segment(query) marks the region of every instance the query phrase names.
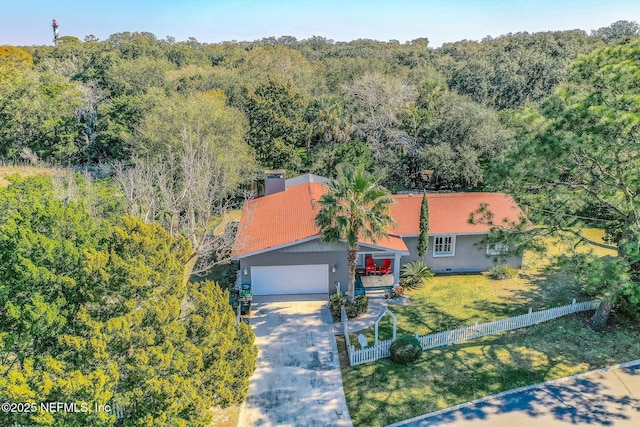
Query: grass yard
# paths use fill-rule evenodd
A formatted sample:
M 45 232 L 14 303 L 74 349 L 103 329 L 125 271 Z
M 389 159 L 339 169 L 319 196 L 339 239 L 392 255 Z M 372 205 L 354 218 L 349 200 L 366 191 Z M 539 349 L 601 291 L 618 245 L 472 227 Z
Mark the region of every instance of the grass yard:
M 351 368 L 348 364 L 343 338 L 338 341 L 345 392 L 352 420 L 356 426 L 380 426 L 510 389 L 566 376 L 640 357 L 640 330 L 612 327 L 605 333 L 594 332 L 588 325 L 591 312 L 581 315 L 574 315 L 528 328 L 427 351 L 415 365 L 397 365 L 387 359 Z M 550 264 L 549 258 L 563 250 L 562 242 L 549 240 L 547 255 L 525 255 L 526 267 L 517 278 L 500 281 L 490 280 L 485 274 L 436 276 L 419 289 L 407 291 L 411 298 L 411 306 L 390 306 L 398 318 L 398 336 L 431 333 L 468 325 L 477 321 L 484 322 L 526 313 L 529 307 L 537 310 L 571 303 L 571 299 L 586 300 L 570 275 L 562 273 Z M 392 321 L 387 315 L 380 325 L 380 339 L 391 338 Z M 600 239 L 603 235 L 596 230 L 586 230 L 590 238 Z M 374 339 L 374 329 L 370 328 L 363 332 L 371 344 Z M 594 248 L 599 255 L 607 255 L 606 249 Z M 350 338 L 358 349 L 357 334 Z
M 514 388 L 562 377 L 621 362 L 637 359 L 640 354 L 640 331 L 611 330 L 604 334 L 596 332 L 588 327 L 588 318 L 572 316 L 496 336 L 487 337 L 427 351 L 416 364 L 404 366 L 395 364 L 387 359 L 349 368 L 343 338 L 338 341 L 346 399 L 354 426 L 381 426 Z

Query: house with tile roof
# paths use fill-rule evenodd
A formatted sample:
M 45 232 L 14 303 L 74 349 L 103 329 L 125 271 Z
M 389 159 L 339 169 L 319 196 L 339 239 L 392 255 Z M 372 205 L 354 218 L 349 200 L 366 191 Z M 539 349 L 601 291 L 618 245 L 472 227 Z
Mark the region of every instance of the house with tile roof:
M 322 293 L 333 293 L 340 288 L 345 291 L 348 281 L 347 253 L 345 244 L 330 244 L 322 241 L 314 220 L 320 208 L 319 199 L 327 191 L 324 185 L 328 178 L 308 174 L 285 180 L 284 171 L 267 171 L 265 178 L 265 195 L 248 201 L 244 205 L 232 254 L 233 259 L 240 262 L 240 282 L 251 284 L 255 295 Z M 428 193 L 429 213 L 429 250 L 423 259 L 436 273 L 486 271 L 493 265 L 503 248 L 489 247 L 481 242 L 491 230 L 491 225 L 469 222 L 470 215 L 485 204 L 495 217 L 507 222 L 518 222 L 522 216 L 522 211 L 510 196 L 502 193 Z M 388 230 L 388 236 L 375 242 L 360 241 L 357 264 L 364 272 L 365 260 L 370 257 L 380 266 L 386 258 L 391 261 L 392 283 L 399 283 L 399 270 L 403 264 L 420 259 L 417 252 L 422 194 L 400 194 L 392 196 L 396 202 L 389 207 L 396 224 Z M 501 261 L 517 267 L 522 265 L 522 256 L 510 255 Z

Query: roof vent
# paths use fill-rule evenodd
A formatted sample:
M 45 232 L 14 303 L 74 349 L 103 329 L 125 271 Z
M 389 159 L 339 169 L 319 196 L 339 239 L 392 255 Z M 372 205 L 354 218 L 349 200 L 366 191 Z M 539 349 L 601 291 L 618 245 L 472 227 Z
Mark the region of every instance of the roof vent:
M 285 191 L 285 170 L 267 170 L 264 172 L 265 180 L 265 196 Z

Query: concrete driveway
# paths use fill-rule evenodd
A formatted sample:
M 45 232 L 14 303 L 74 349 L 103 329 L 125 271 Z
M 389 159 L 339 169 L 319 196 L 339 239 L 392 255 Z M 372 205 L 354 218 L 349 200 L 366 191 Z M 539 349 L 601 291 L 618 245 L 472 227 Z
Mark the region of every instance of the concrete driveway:
M 499 395 L 449 409 L 397 423 L 387 427 L 446 427 L 535 427 L 539 426 L 552 427 L 589 426 L 635 427 L 640 426 L 640 362 L 634 361 L 621 368 L 596 371 L 527 388 L 521 391 L 506 392 Z
M 239 414 L 238 426 L 350 426 L 351 422 L 346 404 L 342 383 L 340 368 L 327 295 L 307 295 L 303 296 L 286 296 L 254 297 L 251 309 L 251 324 L 256 336 L 256 344 L 259 350 L 256 370 L 251 379 L 249 395 Z

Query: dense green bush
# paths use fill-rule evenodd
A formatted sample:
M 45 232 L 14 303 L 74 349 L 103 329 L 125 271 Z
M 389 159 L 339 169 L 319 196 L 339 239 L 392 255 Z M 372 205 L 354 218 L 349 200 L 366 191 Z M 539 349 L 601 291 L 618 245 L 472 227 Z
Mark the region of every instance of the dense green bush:
M 187 262 L 194 252 L 184 237 L 175 238 L 156 223 L 148 223 L 130 216 L 120 217 L 80 192 L 89 182 L 74 182 L 75 196 L 63 200 L 57 190 L 71 188 L 68 180 L 58 188 L 48 177 L 21 177 L 13 175 L 9 186 L 0 186 L 0 335 L 0 372 L 0 395 L 8 401 L 18 402 L 28 396 L 37 401 L 72 401 L 80 398 L 92 407 L 110 402 L 125 405 L 127 425 L 207 426 L 211 424 L 210 408 L 237 405 L 246 399 L 258 352 L 251 327 L 243 323 L 235 325 L 235 313 L 229 305 L 229 293 L 210 281 L 187 283 L 184 279 Z M 116 418 L 108 411 L 74 413 L 63 411 L 33 420 L 29 413 L 0 413 L 0 425 L 80 426 L 113 427 Z
M 348 318 L 354 318 L 358 316 L 367 312 L 368 306 L 368 297 L 365 295 L 360 295 L 355 298 L 354 303 L 345 302 L 345 307 Z
M 342 300 L 344 299 L 344 295 L 342 292 L 338 292 L 329 296 L 329 303 L 330 311 L 334 320 L 339 320 L 341 315 L 341 310 Z
M 422 353 L 422 348 L 418 340 L 414 337 L 401 337 L 392 344 L 390 348 L 390 358 L 393 362 L 401 364 L 409 364 L 419 359 Z
M 490 279 L 497 280 L 503 280 L 510 279 L 516 277 L 518 273 L 517 269 L 509 265 L 505 264 L 496 264 L 490 268 L 488 276 Z
M 631 297 L 625 295 L 621 295 L 616 302 L 616 309 L 617 321 L 622 324 L 632 325 L 635 324 L 640 323 L 640 307 L 638 303 L 634 303 Z
M 356 296 L 354 302 L 350 303 L 342 292 L 338 292 L 338 293 L 331 295 L 329 299 L 329 304 L 331 313 L 334 320 L 339 320 L 341 316 L 341 307 L 343 304 L 348 318 L 354 318 L 366 312 L 368 308 L 368 297 L 365 295 Z

